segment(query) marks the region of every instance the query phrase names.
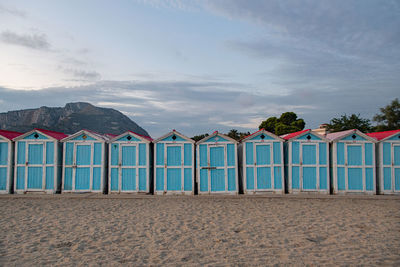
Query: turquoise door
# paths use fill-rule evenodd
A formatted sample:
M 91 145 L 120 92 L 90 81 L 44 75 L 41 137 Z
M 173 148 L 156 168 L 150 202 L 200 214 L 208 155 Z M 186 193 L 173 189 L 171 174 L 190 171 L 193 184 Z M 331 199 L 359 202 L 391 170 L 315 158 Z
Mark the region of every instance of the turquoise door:
M 7 173 L 8 167 L 8 143 L 6 142 L 0 142 L 0 190 L 7 190 L 7 181 L 8 171 Z
M 91 150 L 91 145 L 86 145 L 76 144 L 76 161 L 75 184 L 75 190 L 90 190 L 90 176 L 91 178 L 90 168 L 92 155 Z
M 210 171 L 211 192 L 222 192 L 226 191 L 226 185 L 225 162 L 225 151 L 224 146 L 209 146 L 209 156 L 210 162 L 209 173 Z
M 362 158 L 363 152 L 362 145 L 356 144 L 346 144 L 346 149 L 347 151 L 346 156 L 347 162 L 346 160 L 347 166 L 347 175 L 348 191 L 363 191 L 363 165 Z
M 183 151 L 181 145 L 169 145 L 169 143 L 166 147 L 166 169 L 167 191 L 183 191 L 182 175 L 183 165 L 182 153 Z
M 121 145 L 121 191 L 135 191 L 137 187 L 137 149 L 136 145 Z
M 393 172 L 394 182 L 393 180 L 394 185 L 393 187 L 395 192 L 400 192 L 400 145 L 393 145 Z
M 306 191 L 309 190 L 316 190 L 317 188 L 317 144 L 302 144 L 301 158 L 301 162 L 300 163 L 302 167 L 302 189 Z
M 28 168 L 27 175 L 27 189 L 30 190 L 42 190 L 43 188 L 43 155 L 44 151 L 43 149 L 44 145 L 43 143 L 37 144 L 38 143 L 32 144 L 28 144 L 28 151 L 27 170 Z
M 272 189 L 271 165 L 271 146 L 268 144 L 263 144 L 261 145 L 256 145 L 255 154 L 256 177 L 256 188 L 259 190 L 263 190 Z

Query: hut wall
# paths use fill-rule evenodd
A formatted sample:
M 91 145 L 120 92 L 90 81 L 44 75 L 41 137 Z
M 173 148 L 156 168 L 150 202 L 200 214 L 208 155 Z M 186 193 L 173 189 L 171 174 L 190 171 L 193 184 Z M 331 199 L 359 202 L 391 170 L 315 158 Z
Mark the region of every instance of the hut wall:
M 378 184 L 378 189 L 380 194 L 400 194 L 400 133 L 378 143 L 377 144 L 377 162 Z

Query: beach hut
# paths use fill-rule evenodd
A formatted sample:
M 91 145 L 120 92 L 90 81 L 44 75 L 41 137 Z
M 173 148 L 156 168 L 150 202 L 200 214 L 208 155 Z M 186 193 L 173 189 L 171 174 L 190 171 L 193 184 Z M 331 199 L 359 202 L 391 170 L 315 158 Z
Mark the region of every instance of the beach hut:
M 331 141 L 332 165 L 332 188 L 334 194 L 343 193 L 359 193 L 376 194 L 375 165 L 375 146 L 376 140 L 359 131 L 359 130 L 354 129 L 333 133 L 327 134 L 327 138 Z
M 370 137 L 375 138 L 378 142 L 376 146 L 377 149 L 376 158 L 378 181 L 377 187 L 379 194 L 400 194 L 400 130 L 394 130 L 392 131 L 388 131 L 371 133 L 367 134 Z
M 59 141 L 67 136 L 63 133 L 40 129 L 35 129 L 13 139 L 15 142 L 15 164 L 14 187 L 14 192 L 18 193 L 33 192 L 40 192 L 53 193 L 60 192 L 61 187 L 61 174 L 62 152 L 62 148 Z
M 283 149 L 284 139 L 281 138 L 263 129 L 262 129 L 242 139 L 238 146 L 242 182 L 244 194 L 251 194 L 263 192 L 285 193 L 284 172 L 284 166 Z
M 140 135 L 131 131 L 128 131 L 109 140 L 109 165 L 108 188 L 108 192 L 112 193 L 131 192 L 140 192 L 149 193 L 151 186 L 151 165 L 152 160 L 151 137 Z
M 155 144 L 154 173 L 155 173 L 154 192 L 156 194 L 187 194 L 191 195 L 194 194 L 194 161 L 195 141 L 174 130 L 152 142 Z
M 197 147 L 197 168 L 198 190 L 198 194 L 212 194 L 216 193 L 229 194 L 238 194 L 238 172 L 237 149 L 237 141 L 216 131 L 211 135 L 206 137 L 196 143 Z
M 88 130 L 82 130 L 61 140 L 63 142 L 64 156 L 62 178 L 62 192 L 106 192 L 106 182 L 107 151 L 106 141 L 109 141 L 110 137 L 106 135 L 99 134 Z
M 291 133 L 280 137 L 288 141 L 284 145 L 286 171 L 287 189 L 288 193 L 308 192 L 330 194 L 329 154 L 329 140 L 309 129 Z
M 14 168 L 14 143 L 12 139 L 22 134 L 17 132 L 2 130 L 0 130 L 0 194 L 12 193 L 12 188 L 14 173 L 13 174 Z

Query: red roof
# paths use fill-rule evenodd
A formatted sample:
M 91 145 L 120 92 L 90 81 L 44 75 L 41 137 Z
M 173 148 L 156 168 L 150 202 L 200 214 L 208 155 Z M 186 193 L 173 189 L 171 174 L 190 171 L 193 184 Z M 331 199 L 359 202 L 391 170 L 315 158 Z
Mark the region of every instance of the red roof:
M 302 134 L 306 132 L 311 131 L 311 129 L 305 129 L 307 130 L 297 131 L 299 132 L 289 133 L 290 134 L 279 136 L 282 138 L 286 140 L 288 140 Z
M 378 140 L 379 141 L 386 138 L 399 132 L 400 132 L 400 128 L 399 130 L 395 130 L 379 132 L 368 133 L 365 135 L 367 135 Z
M 135 134 L 146 139 L 150 141 L 153 141 L 153 139 L 149 136 L 142 135 L 135 132 L 129 130 L 128 132 L 134 133 Z M 173 131 L 175 131 L 174 129 Z
M 52 137 L 58 140 L 60 140 L 68 136 L 69 135 L 63 134 L 65 133 L 58 132 L 47 130 L 35 128 L 35 130 L 42 132 L 42 133 Z
M 22 135 L 22 133 L 16 132 L 14 131 L 0 130 L 0 135 L 10 140 L 11 140 L 16 137 Z

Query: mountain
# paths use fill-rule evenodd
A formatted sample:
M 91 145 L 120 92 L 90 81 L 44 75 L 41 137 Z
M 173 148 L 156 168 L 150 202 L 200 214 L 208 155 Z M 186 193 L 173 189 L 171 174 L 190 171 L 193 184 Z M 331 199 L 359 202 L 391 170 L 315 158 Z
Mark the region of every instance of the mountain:
M 83 129 L 91 130 L 100 133 L 120 134 L 128 130 L 135 132 L 142 135 L 149 135 L 143 128 L 117 110 L 109 108 L 100 108 L 84 102 L 79 102 L 75 103 L 69 103 L 62 107 L 42 107 L 35 109 L 29 109 L 0 113 L 0 129 L 23 132 L 27 132 L 35 128 L 39 128 L 63 132 L 67 134 L 71 134 Z

